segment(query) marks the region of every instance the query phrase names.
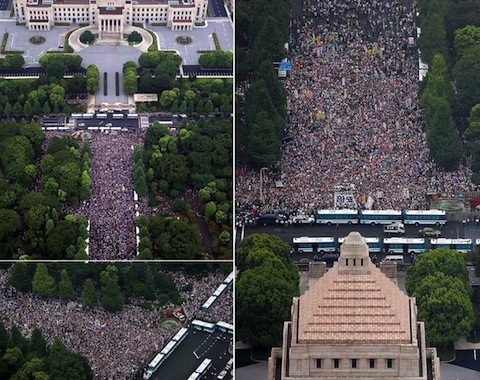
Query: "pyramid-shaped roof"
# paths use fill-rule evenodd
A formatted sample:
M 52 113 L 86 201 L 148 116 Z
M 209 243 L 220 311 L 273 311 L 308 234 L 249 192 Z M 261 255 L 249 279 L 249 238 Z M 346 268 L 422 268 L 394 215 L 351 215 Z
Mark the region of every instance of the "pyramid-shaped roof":
M 368 344 L 373 343 L 392 344 L 411 343 L 411 326 L 415 326 L 411 316 L 415 314 L 410 308 L 415 306 L 406 295 L 370 261 L 368 254 L 368 247 L 363 237 L 357 232 L 352 232 L 347 238 L 341 248 L 340 258 L 338 263 L 312 286 L 306 293 L 299 298 L 298 313 L 298 343 L 320 343 L 324 344 L 333 343 L 361 343 Z

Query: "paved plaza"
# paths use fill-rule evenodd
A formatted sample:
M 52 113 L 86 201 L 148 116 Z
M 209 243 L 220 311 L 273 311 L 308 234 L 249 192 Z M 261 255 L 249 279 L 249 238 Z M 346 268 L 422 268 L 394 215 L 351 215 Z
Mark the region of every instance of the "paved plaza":
M 6 49 L 10 51 L 24 51 L 25 67 L 32 67 L 39 66 L 38 59 L 48 51 L 63 51 L 66 36 L 71 32 L 69 43 L 77 54 L 83 57 L 82 66 L 86 68 L 90 64 L 96 65 L 100 72 L 100 89 L 95 96 L 95 104 L 99 106 L 103 103 L 114 104 L 125 104 L 133 102 L 123 92 L 123 63 L 127 61 L 133 61 L 137 63 L 140 55 L 148 49 L 152 40 L 150 34 L 143 29 L 127 26 L 124 32 L 129 33 L 131 29 L 137 29 L 144 36 L 144 40 L 136 46 L 129 46 L 126 41 L 99 42 L 96 40 L 92 46 L 86 46 L 79 41 L 79 36 L 84 30 L 89 29 L 95 34 L 96 30 L 95 26 L 81 27 L 76 23 L 69 26 L 55 26 L 50 30 L 29 31 L 27 27 L 22 25 L 16 25 L 15 19 L 10 17 L 8 11 L 0 11 L 0 32 L 9 33 Z M 216 33 L 222 49 L 233 52 L 233 29 L 229 19 L 225 17 L 208 18 L 205 26 L 196 28 L 191 31 L 173 31 L 166 27 L 146 25 L 156 35 L 158 45 L 160 50 L 175 50 L 182 56 L 182 65 L 198 65 L 199 51 L 216 49 L 212 33 Z M 120 72 L 120 96 L 115 96 L 115 72 Z M 193 42 L 185 46 L 175 41 L 180 36 L 189 36 Z M 35 45 L 28 40 L 33 36 L 41 36 L 45 38 L 45 42 Z M 103 72 L 107 72 L 107 96 L 103 93 L 104 83 Z
M 199 50 L 214 50 L 215 46 L 212 34 L 216 33 L 222 50 L 233 51 L 233 28 L 228 18 L 208 18 L 205 27 L 198 27 L 191 31 L 173 31 L 166 27 L 146 25 L 148 29 L 155 33 L 160 50 L 175 50 L 183 57 L 183 64 L 193 65 L 198 64 Z M 49 31 L 29 31 L 26 26 L 16 24 L 14 18 L 9 18 L 9 11 L 0 11 L 0 31 L 9 33 L 6 50 L 24 51 L 25 67 L 38 66 L 38 59 L 48 51 L 63 51 L 64 40 L 67 34 L 71 31 L 80 27 L 77 23 L 69 26 L 55 26 Z M 117 51 L 108 49 L 103 57 L 104 61 L 111 62 L 118 60 Z M 193 42 L 188 45 L 182 45 L 176 42 L 177 36 L 190 36 Z M 38 45 L 33 44 L 28 40 L 35 35 L 44 37 L 47 41 Z M 97 44 L 84 48 L 75 53 L 83 56 Z M 142 51 L 132 46 L 140 55 Z M 116 55 L 107 55 L 111 52 Z

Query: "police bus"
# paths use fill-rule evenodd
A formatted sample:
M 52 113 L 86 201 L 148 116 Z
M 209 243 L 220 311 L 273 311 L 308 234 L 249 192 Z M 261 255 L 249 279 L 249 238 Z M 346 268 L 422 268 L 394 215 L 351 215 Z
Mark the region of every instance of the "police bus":
M 402 220 L 402 212 L 397 210 L 361 210 L 359 214 L 360 224 L 369 224 L 373 225 L 384 224 L 389 224 L 403 221 Z
M 424 238 L 405 238 L 394 237 L 390 238 L 384 238 L 383 240 L 384 250 L 387 255 L 392 253 L 397 254 L 417 254 L 422 253 L 426 251 L 426 242 Z
M 320 210 L 317 210 L 315 216 L 315 222 L 318 224 L 325 224 L 329 225 L 334 224 L 347 224 L 349 225 L 354 224 L 358 224 L 358 211 L 350 209 L 324 209 Z
M 318 253 L 322 254 L 329 253 L 335 253 L 337 248 L 336 247 L 335 237 L 299 237 L 297 238 L 293 238 L 292 248 L 294 253 Z
M 433 250 L 439 248 L 446 248 L 457 251 L 463 253 L 470 252 L 474 250 L 474 243 L 472 239 L 459 239 L 439 238 L 431 239 L 431 249 Z
M 437 210 L 434 209 L 430 210 L 405 210 L 403 213 L 404 224 L 413 224 L 417 226 L 422 224 L 427 225 L 436 225 L 438 226 L 446 224 L 446 212 L 442 210 Z

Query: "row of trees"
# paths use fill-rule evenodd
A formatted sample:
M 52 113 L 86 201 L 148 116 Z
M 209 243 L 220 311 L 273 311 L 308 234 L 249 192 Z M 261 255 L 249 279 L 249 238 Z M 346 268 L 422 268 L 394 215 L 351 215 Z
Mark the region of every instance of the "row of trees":
M 463 156 L 462 149 L 458 133 L 455 128 L 455 124 L 453 119 L 450 105 L 453 95 L 453 90 L 449 79 L 447 67 L 444 57 L 440 54 L 436 54 L 433 59 L 431 66 L 426 79 L 426 85 L 422 93 L 420 100 L 425 112 L 425 116 L 427 124 L 427 144 L 430 150 L 430 155 L 438 165 L 448 170 L 454 170 L 460 162 Z
M 134 94 L 134 93 L 138 92 L 137 77 L 137 71 L 135 62 L 131 61 L 126 61 L 123 66 L 123 85 L 125 94 L 130 95 Z
M 243 240 L 236 253 L 236 264 L 238 271 L 235 289 L 236 298 L 235 302 L 236 322 L 235 326 L 237 339 L 251 344 L 258 347 L 271 347 L 282 341 L 282 334 L 284 321 L 289 320 L 292 301 L 292 298 L 299 295 L 299 278 L 298 269 L 293 263 L 290 257 L 290 247 L 277 237 L 264 234 L 253 234 Z
M 4 58 L 0 58 L 0 67 L 7 68 L 21 68 L 25 63 L 25 61 L 22 54 L 16 54 L 6 54 Z
M 421 100 L 425 110 L 428 127 L 427 132 L 427 142 L 431 152 L 431 156 L 438 165 L 448 170 L 453 170 L 464 157 L 458 135 L 463 132 L 466 121 L 473 107 L 480 102 L 480 24 L 477 13 L 480 5 L 480 1 L 476 0 L 471 2 L 459 2 L 452 0 L 421 0 L 419 4 L 420 12 L 417 22 L 422 31 L 418 43 L 421 53 L 421 58 L 430 68 L 426 83 L 422 85 Z M 480 175 L 477 167 L 473 179 L 476 183 L 480 183 Z M 475 155 L 474 141 L 470 141 L 469 154 Z M 453 90 L 451 83 L 455 86 Z
M 100 73 L 98 67 L 92 64 L 87 67 L 86 76 L 86 89 L 88 93 L 93 95 L 94 94 L 98 91 L 100 87 L 99 83 Z
M 201 54 L 198 61 L 200 65 L 204 68 L 233 68 L 233 53 L 228 51 L 218 50 L 217 51 L 206 53 Z
M 71 300 L 81 302 L 89 307 L 95 307 L 100 303 L 103 308 L 111 313 L 121 310 L 124 304 L 135 302 L 140 299 L 155 303 L 160 307 L 170 301 L 179 306 L 183 301 L 172 278 L 164 272 L 162 265 L 149 263 L 121 264 L 110 265 L 106 264 L 82 265 L 83 264 L 35 263 L 16 262 L 9 278 L 9 283 L 19 291 L 24 292 L 32 292 L 43 298 L 60 298 L 67 301 Z M 188 266 L 172 266 L 171 271 L 193 269 L 201 272 L 215 270 L 219 267 L 196 264 L 200 267 L 195 269 Z
M 244 99 L 240 98 L 236 107 L 237 121 L 236 128 L 237 158 L 254 166 L 265 166 L 275 163 L 280 157 L 280 148 L 286 116 L 286 94 L 273 66 L 273 62 L 281 61 L 287 55 L 284 45 L 288 40 L 289 16 L 292 8 L 290 0 L 284 0 L 280 3 L 272 3 L 265 0 L 256 0 L 252 2 L 242 1 L 236 4 L 236 77 L 237 85 L 247 88 Z
M 68 350 L 59 338 L 55 338 L 52 344 L 48 344 L 39 328 L 34 328 L 30 339 L 24 337 L 18 328 L 15 324 L 11 325 L 10 331 L 7 331 L 3 322 L 0 322 L 0 373 L 4 379 L 26 379 L 47 380 L 49 379 L 90 380 L 94 378 L 93 372 L 86 358 L 80 355 L 75 354 Z
M 407 270 L 406 289 L 409 295 L 416 298 L 418 310 L 418 319 L 425 322 L 426 335 L 431 345 L 444 346 L 457 340 L 458 338 L 469 334 L 475 322 L 475 316 L 471 296 L 471 288 L 468 281 L 468 274 L 463 256 L 458 252 L 446 249 L 438 249 L 418 256 L 411 267 Z

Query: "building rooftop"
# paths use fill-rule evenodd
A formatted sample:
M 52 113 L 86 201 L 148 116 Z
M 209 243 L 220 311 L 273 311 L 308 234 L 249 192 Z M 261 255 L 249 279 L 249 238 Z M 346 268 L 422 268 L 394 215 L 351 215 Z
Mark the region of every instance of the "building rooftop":
M 368 254 L 368 247 L 363 237 L 356 232 L 352 232 L 346 239 L 340 250 L 340 260 L 299 299 L 298 311 L 298 343 L 357 343 L 376 343 L 391 344 L 411 343 L 412 339 L 411 326 L 416 326 L 416 321 L 411 320 L 412 316 L 410 298 L 406 295 L 370 261 Z

